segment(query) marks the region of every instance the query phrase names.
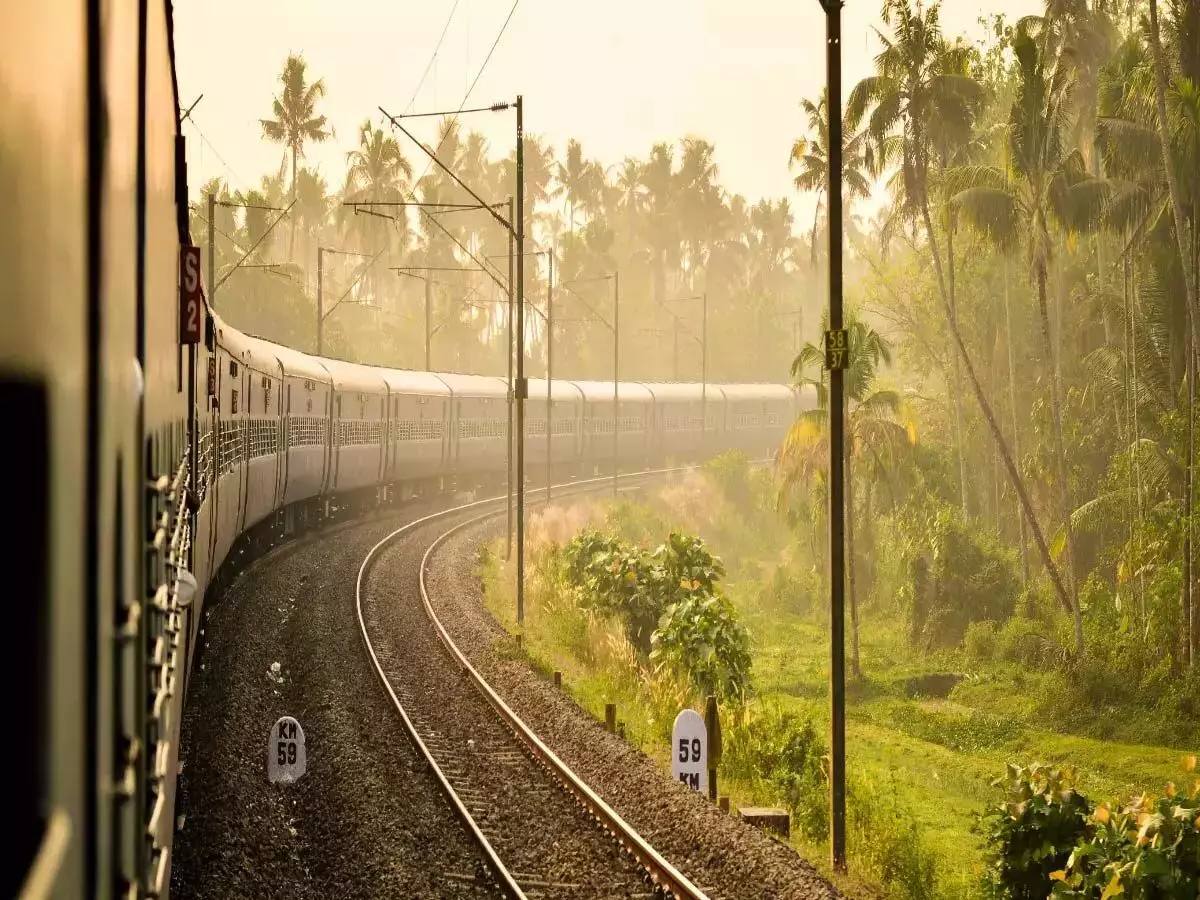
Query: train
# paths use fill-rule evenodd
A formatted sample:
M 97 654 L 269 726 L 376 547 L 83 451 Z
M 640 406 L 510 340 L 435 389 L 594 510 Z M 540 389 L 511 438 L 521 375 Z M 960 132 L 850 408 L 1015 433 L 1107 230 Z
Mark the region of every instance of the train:
M 0 443 L 9 527 L 0 554 L 5 575 L 16 584 L 4 631 L 3 674 L 18 699 L 8 714 L 17 757 L 7 803 L 13 825 L 7 895 L 22 897 L 163 898 L 169 892 L 180 721 L 205 600 L 241 561 L 308 529 L 424 496 L 502 487 L 508 476 L 510 406 L 525 403 L 524 449 L 529 483 L 698 460 L 729 447 L 769 455 L 799 410 L 815 405 L 815 397 L 786 384 L 665 384 L 528 379 L 510 393 L 506 378 L 372 367 L 312 356 L 238 331 L 204 303 L 189 311 L 180 279 L 189 247 L 188 184 L 169 0 L 45 0 L 7 8 L 0 34 L 0 195 L 6 200 L 0 243 L 0 405 L 10 434 Z

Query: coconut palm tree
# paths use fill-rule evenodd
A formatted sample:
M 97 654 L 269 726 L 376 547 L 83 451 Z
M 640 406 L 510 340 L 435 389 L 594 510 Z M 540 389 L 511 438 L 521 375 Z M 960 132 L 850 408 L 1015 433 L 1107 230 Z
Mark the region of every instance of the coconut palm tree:
M 567 211 L 569 232 L 574 232 L 577 207 L 588 204 L 590 195 L 598 191 L 597 179 L 600 173 L 597 164 L 586 159 L 582 152 L 581 143 L 575 139 L 569 139 L 565 159 L 554 164 L 554 174 L 555 186 L 552 191 L 552 196 L 562 196 Z
M 1061 369 L 1051 327 L 1046 287 L 1054 248 L 1052 222 L 1069 231 L 1096 225 L 1100 218 L 1103 184 L 1088 177 L 1083 156 L 1071 140 L 1069 109 L 1071 80 L 1062 68 L 1051 68 L 1031 36 L 1019 33 L 1013 46 L 1018 63 L 1019 83 L 1009 122 L 1009 165 L 1007 171 L 991 166 L 968 166 L 956 168 L 948 179 L 953 205 L 960 210 L 969 224 L 1004 250 L 1023 243 L 1036 291 L 1045 354 L 1052 372 L 1051 407 L 1059 513 L 1065 530 L 1069 571 L 1074 579 L 1074 540 L 1069 513 L 1072 506 L 1062 435 L 1062 402 Z M 1077 650 L 1082 648 L 1082 618 L 1078 603 L 1072 603 Z
M 292 180 L 292 198 L 296 197 L 298 159 L 303 156 L 304 145 L 309 142 L 323 142 L 334 135 L 332 128 L 327 128 L 326 116 L 316 114 L 317 101 L 325 95 L 325 85 L 321 78 L 311 84 L 307 82 L 306 63 L 300 54 L 289 54 L 280 78 L 284 91 L 273 99 L 273 119 L 260 119 L 262 131 L 266 139 L 284 146 L 284 165 L 290 153 Z M 293 218 L 289 258 L 294 244 L 295 222 Z
M 346 154 L 348 168 L 343 196 L 349 201 L 401 202 L 408 193 L 413 173 L 411 163 L 403 154 L 395 138 L 387 135 L 367 119 L 359 127 L 359 146 Z M 402 208 L 388 208 L 384 214 L 391 217 L 390 221 L 375 215 L 347 213 L 343 219 L 349 233 L 365 251 L 376 254 L 389 247 L 404 244 L 407 238 L 406 218 Z M 380 273 L 377 268 L 372 271 L 372 293 L 378 298 Z
M 844 416 L 848 453 L 845 463 L 846 555 L 849 562 L 847 586 L 851 623 L 851 665 L 854 676 L 861 677 L 855 555 L 855 491 L 858 480 L 856 471 L 869 483 L 872 478 L 886 478 L 915 440 L 915 432 L 904 423 L 901 396 L 895 391 L 876 387 L 879 368 L 892 365 L 892 347 L 886 338 L 852 313 L 846 316 L 851 364 L 844 372 L 845 400 Z M 807 342 L 790 368 L 795 384 L 815 387 L 819 406 L 800 415 L 790 428 L 778 453 L 782 488 L 785 496 L 799 483 L 823 482 L 828 467 L 828 386 L 824 369 L 824 350 Z M 870 528 L 870 488 L 864 493 L 863 523 Z M 819 374 L 815 379 L 808 374 L 814 370 Z M 827 313 L 822 328 L 828 326 Z
M 887 142 L 890 136 L 899 135 L 898 215 L 908 222 L 919 217 L 924 226 L 945 321 L 981 412 L 990 430 L 1056 594 L 1067 611 L 1075 608 L 1037 519 L 1023 478 L 981 384 L 951 304 L 930 207 L 928 184 L 934 149 L 931 133 L 937 120 L 970 118 L 982 92 L 981 85 L 962 73 L 959 56 L 968 52 L 964 47 L 948 48 L 941 34 L 938 2 L 925 9 L 918 0 L 885 0 L 884 19 L 894 29 L 891 38 L 880 34 L 885 49 L 876 57 L 876 74 L 861 80 L 852 91 L 848 105 L 856 116 L 871 110 L 867 124 L 877 154 L 887 154 L 895 144 Z
M 828 188 L 828 100 L 827 89 L 823 89 L 816 105 L 806 98 L 800 101 L 807 118 L 808 137 L 797 138 L 793 143 L 789 160 L 789 168 L 799 168 L 792 182 L 798 191 L 817 192 L 817 201 L 813 221 L 811 245 L 811 262 L 815 271 L 817 260 L 817 231 L 822 195 Z M 867 198 L 871 191 L 871 179 L 874 175 L 867 131 L 860 129 L 861 115 L 856 119 L 851 116 L 852 112 L 848 107 L 843 116 L 843 192 L 848 201 Z

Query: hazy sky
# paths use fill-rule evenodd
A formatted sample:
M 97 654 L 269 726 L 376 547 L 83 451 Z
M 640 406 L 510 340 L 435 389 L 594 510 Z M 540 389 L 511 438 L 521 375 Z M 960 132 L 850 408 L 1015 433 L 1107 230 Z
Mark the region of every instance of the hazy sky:
M 569 137 L 579 138 L 587 155 L 611 166 L 629 155 L 646 156 L 653 142 L 695 134 L 714 142 L 722 186 L 750 198 L 789 196 L 801 222 L 811 215 L 813 199 L 795 196 L 786 164 L 791 142 L 803 129 L 799 98 L 816 98 L 825 81 L 824 16 L 817 0 L 521 0 L 467 105 L 484 105 L 524 94 L 526 131 L 547 136 L 560 152 Z M 511 7 L 511 0 L 459 0 L 438 55 L 417 89 L 455 0 L 176 0 L 175 25 L 181 100 L 185 108 L 203 93 L 188 125 L 189 176 L 193 187 L 218 174 L 243 189 L 280 164 L 282 149 L 263 140 L 258 120 L 269 115 L 283 62 L 290 51 L 304 53 L 312 76 L 324 79 L 328 93 L 321 107 L 336 131 L 336 140 L 308 148 L 307 157 L 336 189 L 342 184 L 345 157 L 364 118 L 381 123 L 380 105 L 390 112 L 458 109 Z M 845 92 L 869 69 L 878 45 L 870 28 L 879 21 L 880 0 L 847 0 L 843 12 Z M 1041 10 L 1043 0 L 944 0 L 942 20 L 945 32 L 979 38 L 978 16 L 998 12 L 1014 17 Z M 465 115 L 463 124 L 488 134 L 497 157 L 512 147 L 515 127 L 511 112 Z M 401 145 L 420 174 L 426 157 L 400 134 Z M 415 120 L 410 131 L 430 141 L 437 119 Z

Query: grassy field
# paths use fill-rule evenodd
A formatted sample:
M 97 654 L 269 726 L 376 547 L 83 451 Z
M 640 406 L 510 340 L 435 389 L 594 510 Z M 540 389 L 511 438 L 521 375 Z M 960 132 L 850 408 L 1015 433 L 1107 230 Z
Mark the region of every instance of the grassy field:
M 868 607 L 862 613 L 861 651 L 863 677 L 848 685 L 847 770 L 872 798 L 886 793 L 902 813 L 904 828 L 915 827 L 923 853 L 932 857 L 937 870 L 936 887 L 889 884 L 882 864 L 860 866 L 855 878 L 837 879 L 850 896 L 972 898 L 984 864 L 980 839 L 972 830 L 975 818 L 996 796 L 991 784 L 1008 762 L 1068 764 L 1078 768 L 1080 791 L 1096 799 L 1160 792 L 1167 781 L 1182 781 L 1181 757 L 1188 748 L 1118 743 L 1071 732 L 1047 716 L 1047 698 L 1062 687 L 1056 674 L 1034 672 L 1009 664 L 972 662 L 960 651 L 925 655 L 907 646 L 904 623 Z M 533 584 L 525 629 L 525 650 L 539 670 L 563 672 L 564 684 L 582 706 L 601 719 L 605 703 L 616 702 L 629 740 L 669 769 L 668 745 L 670 721 L 687 698 L 683 693 L 641 678 L 617 631 L 571 612 L 563 598 L 548 597 L 546 585 Z M 758 571 L 779 553 L 778 535 L 755 534 L 758 560 L 742 549 L 726 588 L 753 637 L 755 702 L 773 704 L 812 719 L 822 734 L 828 728 L 828 641 L 821 616 L 811 610 L 791 613 L 764 596 Z M 500 621 L 515 632 L 510 567 L 491 555 L 481 565 L 489 605 Z M 780 803 L 761 787 L 724 779 L 721 787 L 735 805 Z M 966 676 L 948 691 L 929 685 L 914 691 L 914 680 L 941 673 Z M 823 868 L 828 848 L 796 838 L 798 849 Z M 722 554 L 720 533 L 732 530 L 712 527 L 707 535 L 701 521 L 699 531 Z M 666 507 L 681 516 L 678 502 Z M 857 850 L 851 845 L 852 871 Z

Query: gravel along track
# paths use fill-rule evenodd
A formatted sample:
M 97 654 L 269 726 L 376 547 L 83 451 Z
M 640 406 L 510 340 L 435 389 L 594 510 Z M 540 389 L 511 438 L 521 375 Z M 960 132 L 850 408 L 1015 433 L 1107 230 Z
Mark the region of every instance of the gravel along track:
M 422 739 L 505 866 L 528 897 L 599 900 L 603 898 L 651 898 L 655 896 L 635 862 L 522 747 L 443 646 L 425 610 L 419 591 L 419 565 L 429 544 L 450 526 L 480 513 L 476 510 L 420 526 L 381 549 L 367 572 L 363 590 L 363 616 L 370 639 L 390 684 Z
M 504 523 L 492 521 L 460 531 L 439 548 L 430 559 L 426 579 L 432 605 L 456 644 L 513 711 L 578 775 L 651 845 L 713 900 L 811 900 L 842 897 L 833 886 L 791 848 L 717 810 L 711 802 L 664 775 L 649 757 L 603 729 L 602 725 L 520 661 L 496 651 L 513 643 L 482 604 L 480 584 L 473 574 L 481 541 L 493 538 Z
M 286 545 L 249 567 L 216 605 L 207 607 L 202 640 L 207 646 L 190 683 L 183 723 L 183 746 L 172 879 L 172 898 L 331 900 L 338 898 L 480 898 L 500 895 L 475 883 L 476 873 L 485 872 L 480 851 L 446 802 L 439 786 L 407 735 L 366 657 L 355 611 L 355 576 L 366 552 L 387 533 L 433 508 L 428 502 L 387 518 L 342 527 Z M 295 715 L 306 732 L 307 774 L 291 786 L 269 784 L 266 775 L 267 732 L 280 715 Z

